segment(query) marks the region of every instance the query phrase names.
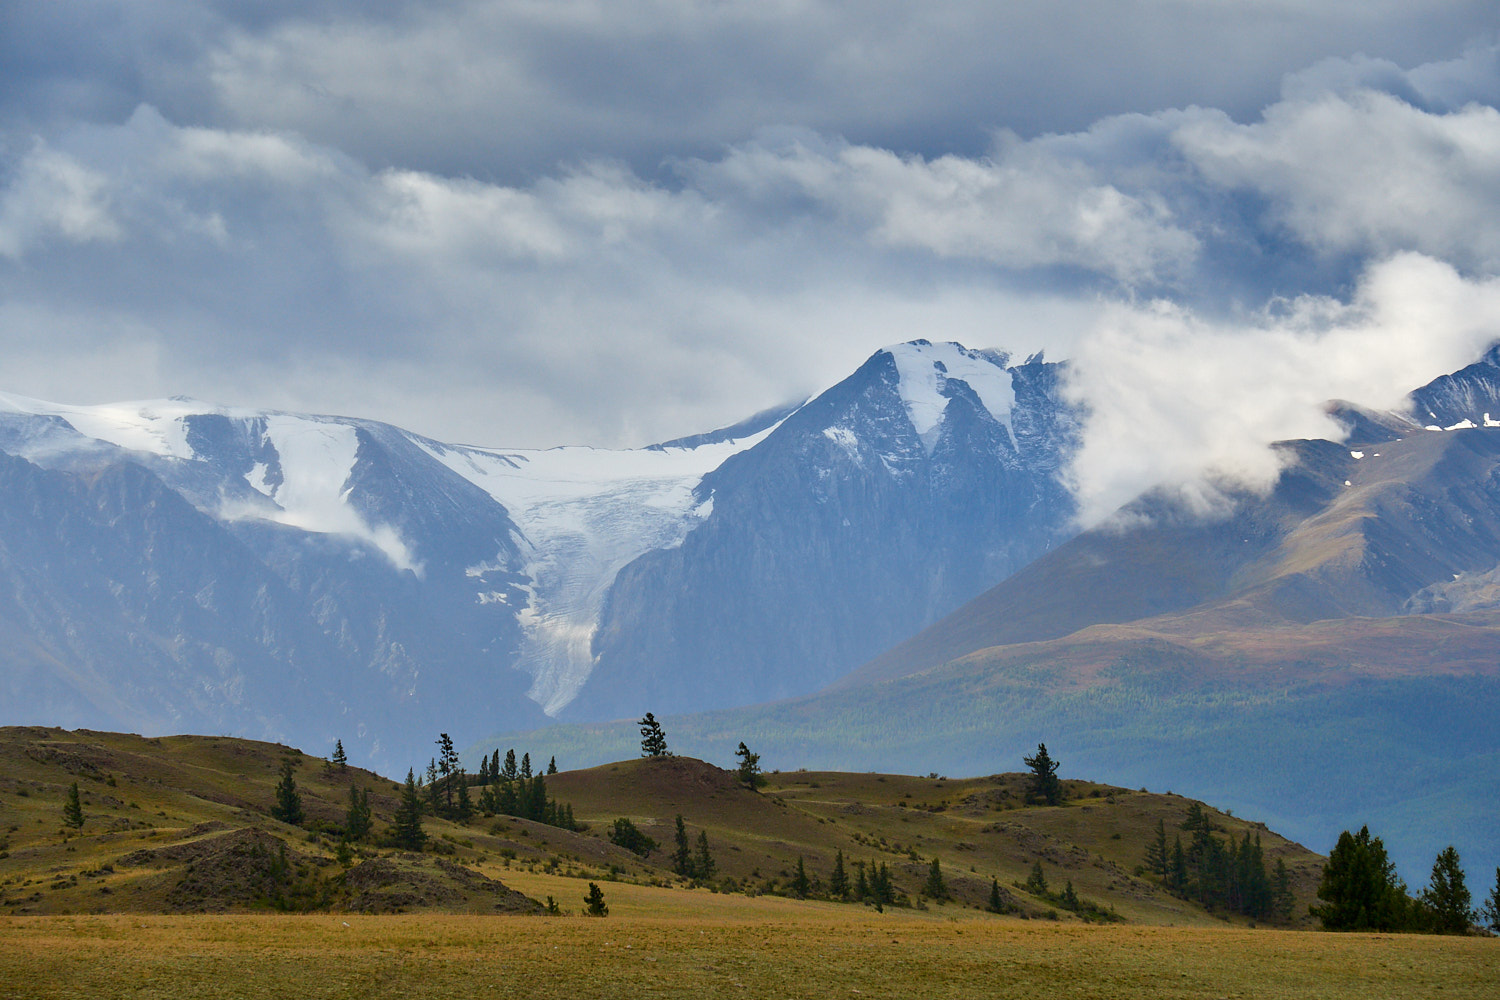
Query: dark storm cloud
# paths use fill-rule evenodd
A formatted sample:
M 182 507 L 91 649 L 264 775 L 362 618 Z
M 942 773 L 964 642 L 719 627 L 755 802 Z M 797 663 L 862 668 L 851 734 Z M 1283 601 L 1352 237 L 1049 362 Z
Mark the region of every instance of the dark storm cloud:
M 1096 403 L 1076 487 L 1094 516 L 1142 487 L 1211 467 L 1264 483 L 1271 438 L 1326 430 L 1318 403 L 1333 394 L 1379 403 L 1470 356 L 1499 325 L 1500 235 L 1482 221 L 1500 214 L 1500 57 L 1491 5 L 1256 2 L 976 4 L 660 3 L 120 4 L 8 6 L 0 18 L 0 337 L 8 390 L 71 402 L 189 393 L 224 402 L 371 415 L 447 439 L 493 444 L 642 443 L 700 430 L 821 387 L 886 343 L 920 336 L 1076 357 L 1079 390 Z
M 7 117 L 42 128 L 67 120 L 119 121 L 143 102 L 181 124 L 286 129 L 349 152 L 374 167 L 396 166 L 514 181 L 601 156 L 623 159 L 648 176 L 669 156 L 706 156 L 767 126 L 801 126 L 879 148 L 930 155 L 982 153 L 997 127 L 1025 136 L 1082 130 L 1104 116 L 1199 104 L 1247 121 L 1276 97 L 1282 76 L 1328 57 L 1362 55 L 1408 67 L 1450 56 L 1477 35 L 1500 27 L 1493 4 L 1455 0 L 1435 3 L 1154 0 L 1055 0 L 1015 3 L 797 2 L 718 3 L 659 0 L 451 3 L 175 3 L 96 0 L 92 3 L 11 5 L 0 41 Z

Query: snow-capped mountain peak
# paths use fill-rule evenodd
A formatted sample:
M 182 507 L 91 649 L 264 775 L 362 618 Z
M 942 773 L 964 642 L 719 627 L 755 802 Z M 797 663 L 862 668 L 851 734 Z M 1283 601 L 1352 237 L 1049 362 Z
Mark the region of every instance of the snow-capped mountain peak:
M 930 454 L 935 445 L 941 428 L 943 414 L 949 402 L 946 384 L 951 380 L 965 382 L 995 419 L 1010 429 L 1010 417 L 1015 401 L 1008 355 L 1000 352 L 972 350 L 952 342 L 935 344 L 925 340 L 916 340 L 886 348 L 894 362 L 899 376 L 898 390 L 913 425 Z

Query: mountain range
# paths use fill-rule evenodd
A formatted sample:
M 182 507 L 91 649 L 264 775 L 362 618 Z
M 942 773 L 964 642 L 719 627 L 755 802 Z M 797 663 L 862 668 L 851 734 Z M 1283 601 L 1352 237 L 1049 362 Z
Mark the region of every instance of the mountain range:
M 1160 784 L 1248 809 L 1316 846 L 1343 826 L 1375 825 L 1408 870 L 1450 840 L 1482 865 L 1500 861 L 1492 810 L 1500 754 L 1500 350 L 1415 391 L 1399 412 L 1330 402 L 1347 439 L 1277 443 L 1284 472 L 1268 492 L 1218 483 L 1224 502 L 1209 515 L 1164 488 L 1139 497 L 1102 524 L 1080 531 L 1067 476 L 1089 409 L 1067 391 L 1067 365 L 919 340 L 879 351 L 850 376 L 805 402 L 761 413 L 729 428 L 632 450 L 510 450 L 443 443 L 375 421 L 228 408 L 183 399 L 77 407 L 0 396 L 0 632 L 9 651 L 2 722 L 241 735 L 327 748 L 340 737 L 355 758 L 395 769 L 420 763 L 436 734 L 525 734 L 526 745 L 578 767 L 631 754 L 635 718 L 648 710 L 666 718 L 678 749 L 726 762 L 740 739 L 790 766 L 993 773 L 1045 740 L 1062 759 L 1117 783 Z
M 1382 413 L 1342 401 L 1328 404 L 1349 438 L 1280 442 L 1281 477 L 1264 495 L 1225 483 L 1219 512 L 1207 515 L 1167 489 L 1141 496 L 1103 524 L 1076 534 L 929 627 L 873 658 L 814 695 L 747 709 L 690 715 L 667 721 L 684 752 L 725 760 L 738 739 L 750 739 L 767 757 L 813 767 L 900 767 L 980 774 L 1005 768 L 1042 740 L 1073 765 L 1120 782 L 1216 795 L 1318 846 L 1367 823 L 1384 836 L 1411 881 L 1419 884 L 1435 852 L 1451 842 L 1483 872 L 1500 860 L 1493 806 L 1500 788 L 1500 458 L 1500 350 L 1411 393 L 1407 409 Z M 531 734 L 548 751 L 586 758 L 620 752 L 633 735 L 627 727 L 596 726 Z
M 219 407 L 184 399 L 100 406 L 68 406 L 3 395 L 0 409 L 0 629 L 13 653 L 4 676 L 8 721 L 242 735 L 330 747 L 336 737 L 369 762 L 418 763 L 436 731 L 477 732 L 541 725 L 551 717 L 590 720 L 748 704 L 814 692 L 998 582 L 1069 535 L 1073 509 L 1063 478 L 1078 426 L 1053 363 L 918 341 L 878 352 L 851 376 L 803 404 L 766 412 L 727 429 L 638 449 L 504 450 L 445 444 L 375 421 Z

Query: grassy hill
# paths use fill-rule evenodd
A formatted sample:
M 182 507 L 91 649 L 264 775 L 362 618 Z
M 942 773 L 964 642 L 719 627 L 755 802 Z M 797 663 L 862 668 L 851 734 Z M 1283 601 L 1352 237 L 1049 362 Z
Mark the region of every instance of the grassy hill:
M 569 831 L 511 817 L 479 816 L 466 825 L 428 817 L 429 848 L 419 855 L 366 844 L 339 862 L 338 835 L 351 786 L 369 791 L 377 835 L 391 823 L 400 787 L 389 779 L 352 767 L 341 770 L 285 746 L 219 737 L 144 738 L 132 735 L 36 728 L 0 728 L 0 913 L 14 914 L 332 909 L 342 911 L 533 912 L 541 908 L 504 884 L 542 876 L 571 879 L 575 890 L 558 895 L 567 909 L 577 909 L 584 880 L 688 889 L 689 883 L 672 872 L 671 855 L 677 815 L 693 841 L 705 833 L 716 869 L 697 889 L 753 897 L 789 895 L 799 859 L 820 896 L 841 851 L 852 881 L 857 863 L 887 865 L 901 906 L 981 911 L 996 880 L 1014 917 L 1078 920 L 1052 897 L 1020 888 L 1039 862 L 1054 895 L 1070 881 L 1079 897 L 1128 922 L 1208 926 L 1226 919 L 1170 894 L 1138 868 L 1159 819 L 1173 831 L 1186 814 L 1189 799 L 1066 780 L 1067 802 L 1058 808 L 1023 804 L 1025 776 L 1010 773 L 981 778 L 809 772 L 771 774 L 758 792 L 741 786 L 733 773 L 688 757 L 637 759 L 548 776 L 548 794 L 571 807 L 582 830 Z M 1312 895 L 1323 859 L 1259 825 L 1210 809 L 1224 836 L 1260 835 L 1269 866 L 1284 858 L 1293 875 L 1301 915 Z M 291 762 L 307 818 L 300 827 L 280 823 L 269 815 L 282 762 Z M 610 842 L 607 835 L 622 816 L 662 845 L 644 858 Z M 951 898 L 942 902 L 921 898 L 933 858 L 937 858 Z M 75 831 L 62 818 L 72 783 L 78 783 L 86 822 Z

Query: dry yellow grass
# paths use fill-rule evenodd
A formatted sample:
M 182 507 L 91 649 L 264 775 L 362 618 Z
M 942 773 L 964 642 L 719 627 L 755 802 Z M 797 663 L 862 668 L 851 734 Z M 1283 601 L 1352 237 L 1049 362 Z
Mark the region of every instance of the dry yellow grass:
M 880 997 L 1279 998 L 1489 998 L 1500 995 L 1500 944 L 1492 940 L 1257 931 L 1234 928 L 1088 927 L 957 914 L 893 912 L 612 884 L 603 885 L 612 911 L 608 918 L 405 916 L 92 916 L 0 918 L 0 998 L 127 997 L 532 997 Z M 577 913 L 585 882 L 527 874 L 513 880 L 528 892 L 553 895 Z

